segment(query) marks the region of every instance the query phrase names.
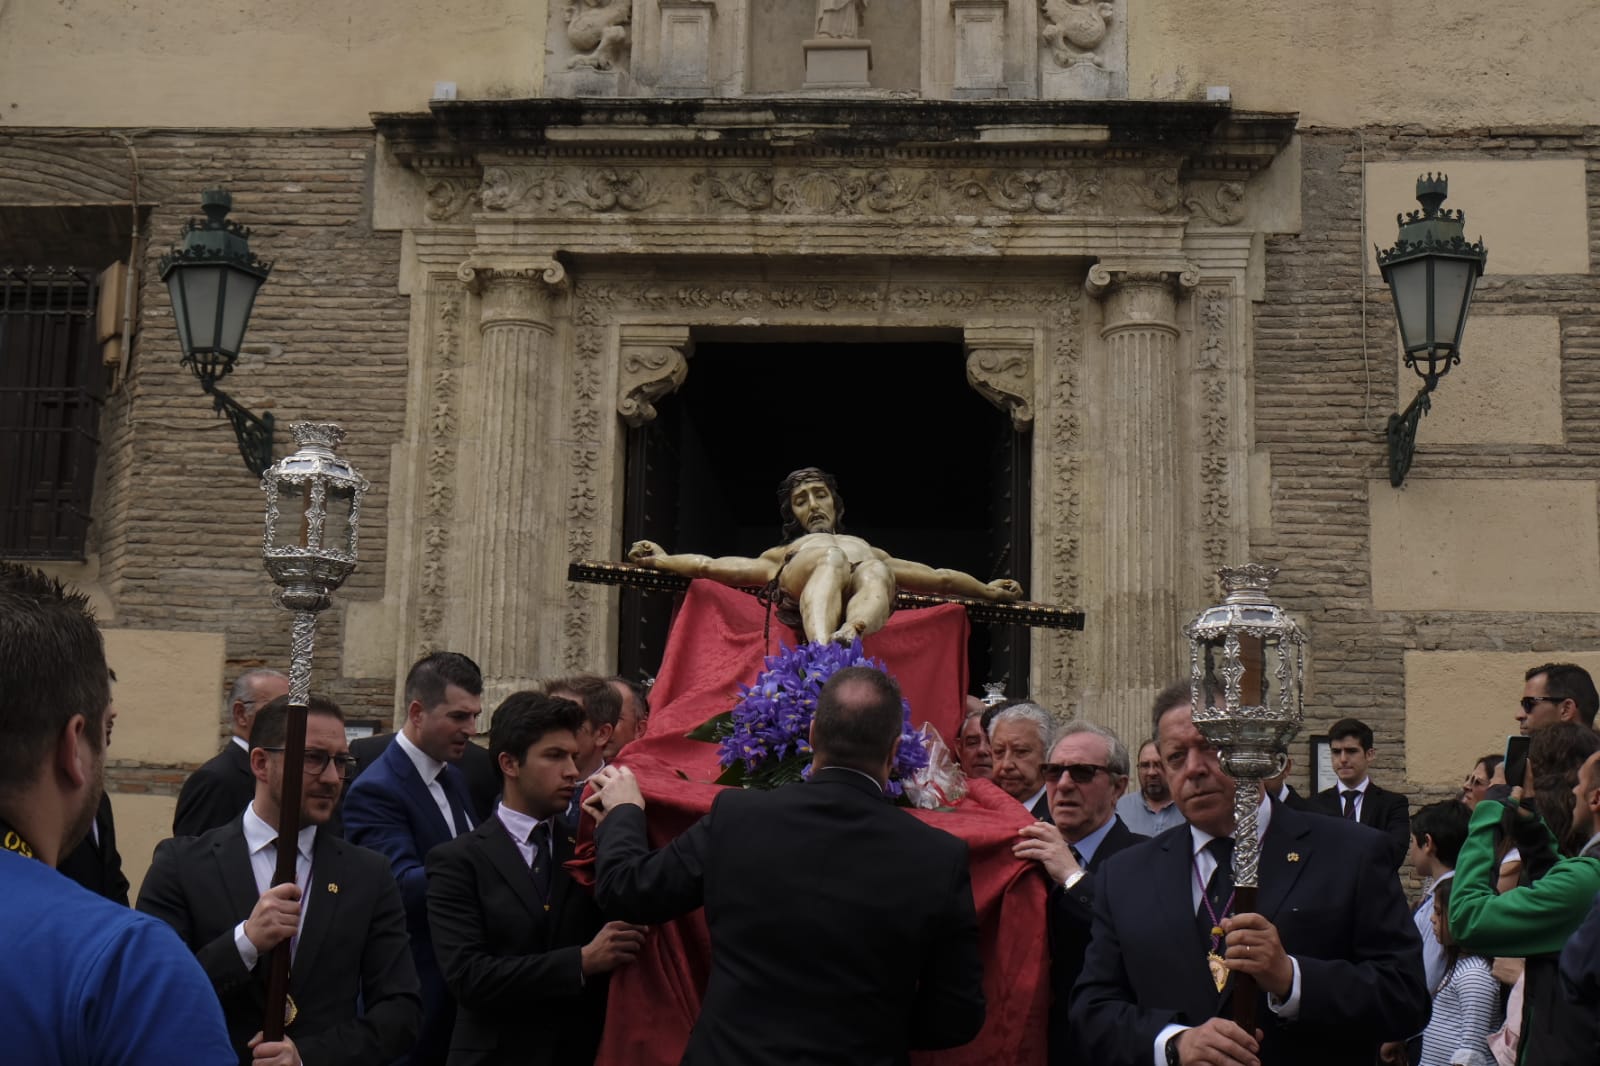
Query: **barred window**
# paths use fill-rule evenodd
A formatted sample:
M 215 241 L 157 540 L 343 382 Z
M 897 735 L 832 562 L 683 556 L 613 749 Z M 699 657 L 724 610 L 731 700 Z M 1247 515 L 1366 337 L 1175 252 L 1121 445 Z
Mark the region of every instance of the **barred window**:
M 96 324 L 97 272 L 73 267 L 0 267 L 0 558 L 83 559 L 90 518 L 104 375 L 101 369 Z

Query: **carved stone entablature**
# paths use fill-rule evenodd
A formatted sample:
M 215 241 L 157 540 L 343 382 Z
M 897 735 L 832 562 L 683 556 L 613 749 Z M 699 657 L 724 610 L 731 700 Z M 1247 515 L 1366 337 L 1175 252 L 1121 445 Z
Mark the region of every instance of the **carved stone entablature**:
M 623 324 L 619 331 L 619 365 L 618 412 L 629 427 L 638 427 L 656 418 L 655 401 L 682 386 L 688 372 L 688 358 L 693 348 L 688 327 L 635 324 Z
M 566 290 L 566 269 L 555 259 L 544 259 L 504 262 L 470 259 L 457 268 L 458 279 L 480 297 L 480 323 L 483 329 L 496 324 L 523 324 L 549 332 L 555 298 Z
M 964 339 L 967 350 L 966 375 L 970 385 L 998 408 L 1009 413 L 1014 427 L 1019 432 L 1028 429 L 1034 421 L 1035 376 L 1037 333 L 1033 328 L 995 326 L 969 327 L 964 330 Z

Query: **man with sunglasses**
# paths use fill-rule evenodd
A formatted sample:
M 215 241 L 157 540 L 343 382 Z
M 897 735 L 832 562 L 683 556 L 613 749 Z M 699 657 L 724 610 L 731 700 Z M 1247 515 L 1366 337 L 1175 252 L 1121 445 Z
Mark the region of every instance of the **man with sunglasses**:
M 250 763 L 256 782 L 255 797 L 239 818 L 200 836 L 169 839 L 158 846 L 138 898 L 138 909 L 169 923 L 199 959 L 222 1006 L 230 1040 L 241 1064 L 382 1066 L 410 1048 L 420 1026 L 420 1000 L 399 891 L 384 857 L 323 831 L 354 763 L 346 745 L 342 712 L 332 701 L 312 695 L 308 705 L 301 814 L 295 882 L 274 886 L 289 699 L 281 696 L 259 710 L 252 725 Z M 266 982 L 272 950 L 287 939 L 291 941 L 290 1013 L 284 1040 L 268 1044 L 261 1041 Z
M 1525 677 L 1525 687 L 1516 716 L 1521 734 L 1528 735 L 1541 728 L 1564 721 L 1577 722 L 1592 728 L 1600 705 L 1600 698 L 1590 674 L 1583 667 L 1569 663 L 1546 663 L 1527 670 Z
M 1071 991 L 1082 969 L 1092 921 L 1095 881 L 1093 874 L 1107 857 L 1148 838 L 1130 831 L 1115 811 L 1130 778 L 1128 749 L 1111 731 L 1078 719 L 1060 730 L 1042 769 L 1053 822 L 1038 822 L 1021 828 L 1014 855 L 1040 863 L 1051 883 L 1047 906 L 1052 992 L 1049 1027 L 1049 1062 L 1054 1066 L 1065 1066 L 1076 1061 L 1070 1039 L 1068 1012 Z

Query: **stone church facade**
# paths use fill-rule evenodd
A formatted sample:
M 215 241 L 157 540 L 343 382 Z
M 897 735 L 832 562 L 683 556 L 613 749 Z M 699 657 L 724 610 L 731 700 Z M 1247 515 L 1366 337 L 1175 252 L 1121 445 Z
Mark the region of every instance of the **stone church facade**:
M 1030 598 L 1084 610 L 1084 632 L 1032 631 L 1013 688 L 1139 739 L 1151 695 L 1187 665 L 1178 626 L 1214 595 L 1214 567 L 1247 558 L 1281 567 L 1277 597 L 1309 631 L 1308 736 L 1353 713 L 1378 729 L 1382 780 L 1440 795 L 1510 728 L 1523 667 L 1555 657 L 1600 664 L 1600 512 L 1596 475 L 1600 291 L 1591 269 L 1600 229 L 1600 90 L 1565 69 L 1579 57 L 1551 33 L 1546 88 L 1567 88 L 1566 103 L 1542 98 L 1521 60 L 1503 90 L 1462 89 L 1439 73 L 1402 92 L 1375 27 L 1341 67 L 1323 39 L 1283 24 L 1289 4 L 1230 5 L 1226 20 L 1257 27 L 1235 40 L 1204 19 L 1076 0 L 876 0 L 829 16 L 788 0 L 584 0 L 576 5 L 506 4 L 445 31 L 423 5 L 402 4 L 329 56 L 339 34 L 308 9 L 288 45 L 249 60 L 285 77 L 276 96 L 187 96 L 134 59 L 129 91 L 71 78 L 111 40 L 25 22 L 11 48 L 66 48 L 49 95 L 26 80 L 27 62 L 0 63 L 0 184 L 0 267 L 73 256 L 94 270 L 129 258 L 140 268 L 131 319 L 111 330 L 85 535 L 47 564 L 91 590 L 106 621 L 123 713 L 111 757 L 119 815 L 156 840 L 186 770 L 216 750 L 222 685 L 243 667 L 285 664 L 289 630 L 258 565 L 261 495 L 178 357 L 169 303 L 152 267 L 206 187 L 226 184 L 260 254 L 275 261 L 229 389 L 246 407 L 345 424 L 349 455 L 371 479 L 358 570 L 321 624 L 314 681 L 361 720 L 388 722 L 406 666 L 426 649 L 456 647 L 482 663 L 493 699 L 552 672 L 616 668 L 627 610 L 616 589 L 568 582 L 569 561 L 621 558 L 631 537 L 629 451 L 667 407 L 704 379 L 695 355 L 709 345 L 929 341 L 960 351 L 966 384 L 1009 421 L 1025 476 L 1018 539 Z M 1490 250 L 1460 365 L 1442 382 L 1404 487 L 1388 484 L 1382 425 L 1417 388 L 1396 356 L 1393 311 L 1369 249 L 1390 243 L 1419 173 L 1441 170 Z M 156 4 L 149 31 L 179 17 Z

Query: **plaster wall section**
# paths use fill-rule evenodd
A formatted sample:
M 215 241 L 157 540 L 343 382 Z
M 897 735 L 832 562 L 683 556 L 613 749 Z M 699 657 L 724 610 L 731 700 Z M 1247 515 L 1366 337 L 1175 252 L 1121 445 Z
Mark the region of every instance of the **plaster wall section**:
M 132 5 L 123 0 L 78 0 L 74 3 L 23 3 L 0 7 L 0 126 L 60 126 L 334 128 L 367 126 L 370 112 L 419 109 L 431 98 L 436 81 L 454 81 L 461 99 L 537 96 L 542 80 L 547 0 L 489 0 L 447 10 L 422 0 L 394 0 L 380 4 L 330 4 L 309 0 L 243 5 L 187 5 L 164 0 Z

